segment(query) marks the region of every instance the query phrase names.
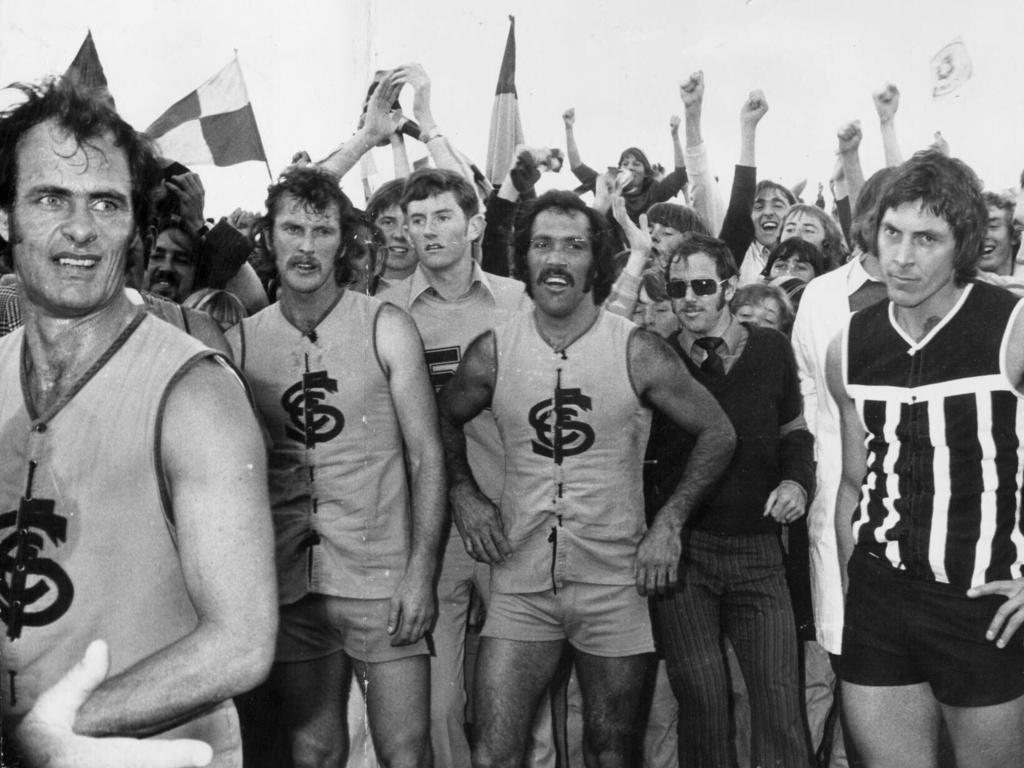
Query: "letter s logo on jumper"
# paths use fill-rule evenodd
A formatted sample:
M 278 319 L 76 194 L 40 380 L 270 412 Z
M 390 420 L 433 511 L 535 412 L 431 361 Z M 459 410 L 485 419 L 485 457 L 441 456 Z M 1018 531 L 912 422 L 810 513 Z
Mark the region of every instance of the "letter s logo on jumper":
M 590 425 L 580 419 L 580 411 L 589 412 L 592 408 L 591 398 L 583 394 L 579 388 L 567 389 L 556 387 L 554 397 L 538 402 L 529 410 L 529 422 L 536 433 L 536 439 L 532 441 L 532 449 L 536 454 L 549 458 L 553 458 L 557 464 L 561 464 L 564 457 L 579 455 L 591 448 L 595 440 L 594 432 Z

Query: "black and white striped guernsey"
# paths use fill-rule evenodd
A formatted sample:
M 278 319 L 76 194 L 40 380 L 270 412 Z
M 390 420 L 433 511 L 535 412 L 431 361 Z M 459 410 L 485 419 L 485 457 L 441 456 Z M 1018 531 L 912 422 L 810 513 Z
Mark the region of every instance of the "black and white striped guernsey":
M 897 326 L 891 302 L 881 303 L 852 315 L 844 337 L 843 378 L 867 432 L 867 469 L 853 523 L 855 545 L 883 558 L 915 577 L 965 588 L 1000 579 L 1024 576 L 1024 536 L 1021 529 L 1021 489 L 1024 470 L 1024 403 L 1005 373 L 1006 345 L 1013 322 L 1023 303 L 1007 291 L 981 283 L 970 283 L 952 310 L 918 343 Z

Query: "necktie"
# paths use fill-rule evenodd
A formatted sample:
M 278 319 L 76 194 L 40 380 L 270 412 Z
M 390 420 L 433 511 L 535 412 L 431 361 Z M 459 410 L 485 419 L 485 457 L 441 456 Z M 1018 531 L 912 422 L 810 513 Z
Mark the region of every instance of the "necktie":
M 724 362 L 718 352 L 718 348 L 725 344 L 721 337 L 701 337 L 694 343 L 706 351 L 707 356 L 700 366 L 701 370 L 713 376 L 723 376 L 725 372 Z

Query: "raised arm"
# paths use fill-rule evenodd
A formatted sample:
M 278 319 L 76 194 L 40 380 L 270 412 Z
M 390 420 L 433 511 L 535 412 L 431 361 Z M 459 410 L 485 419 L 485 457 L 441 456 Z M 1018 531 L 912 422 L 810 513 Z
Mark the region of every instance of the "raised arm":
M 861 124 L 859 120 L 853 120 L 841 125 L 837 131 L 839 167 L 837 171 L 841 172 L 841 180 L 844 184 L 851 209 L 855 208 L 856 202 L 864 183 L 864 178 L 859 156 L 859 148 L 862 138 Z M 834 175 L 838 187 L 840 173 Z M 841 195 L 837 189 L 837 198 Z
M 903 160 L 895 130 L 894 120 L 899 106 L 900 94 L 898 88 L 893 83 L 886 83 L 882 88 L 872 94 L 872 96 L 879 119 L 885 158 L 886 167 L 894 167 L 901 164 Z
M 684 160 L 690 185 L 694 208 L 708 226 L 711 232 L 716 233 L 720 231 L 725 217 L 725 208 L 720 191 L 710 170 L 706 147 L 703 141 L 701 129 L 702 107 L 704 91 L 704 81 L 703 72 L 699 71 L 690 75 L 688 80 L 680 84 L 680 97 L 684 105 L 684 115 L 686 138 L 686 149 L 684 155 Z
M 353 136 L 324 159 L 317 164 L 335 174 L 340 180 L 359 160 L 364 154 L 392 135 L 399 126 L 400 114 L 391 108 L 401 89 L 401 84 L 396 83 L 393 72 L 382 79 L 368 101 L 365 116 L 361 125 Z
M 631 317 L 636 306 L 644 270 L 647 266 L 652 244 L 648 229 L 648 221 L 646 213 L 641 213 L 639 217 L 639 226 L 630 219 L 626 210 L 625 202 L 621 194 L 616 194 L 612 199 L 612 213 L 615 220 L 623 230 L 630 248 L 630 254 L 625 266 L 613 285 L 608 298 L 603 305 L 604 309 L 627 318 Z
M 449 485 L 449 499 L 452 506 L 453 518 L 469 555 L 479 561 L 492 564 L 501 563 L 513 552 L 504 532 L 499 510 L 479 489 L 468 463 L 463 425 L 482 412 L 491 404 L 497 372 L 494 333 L 488 330 L 470 344 L 454 376 L 438 394 L 442 434 Z
M 441 536 L 446 520 L 444 465 L 435 400 L 429 378 L 421 340 L 412 319 L 396 307 L 385 304 L 378 316 L 375 334 L 377 349 L 388 376 L 390 390 L 403 440 L 410 479 L 412 508 L 410 550 L 404 574 L 391 600 L 387 632 L 392 635 L 391 645 L 404 645 L 418 641 L 433 623 L 437 611 L 434 581 L 439 562 Z
M 829 390 L 838 407 L 840 418 L 840 434 L 842 442 L 842 471 L 836 502 L 834 519 L 842 584 L 845 593 L 848 579 L 847 565 L 854 549 L 852 526 L 852 516 L 859 503 L 861 484 L 866 469 L 867 453 L 865 443 L 866 435 L 853 401 L 847 393 L 842 374 L 842 336 L 838 335 L 829 345 L 826 361 L 826 379 Z
M 401 85 L 408 84 L 414 88 L 414 116 L 420 127 L 420 137 L 427 147 L 436 167 L 453 171 L 460 174 L 472 183 L 472 176 L 458 158 L 451 144 L 439 129 L 432 113 L 431 102 L 432 83 L 423 66 L 416 62 L 399 66 L 394 72 L 395 82 Z
M 719 237 L 727 244 L 739 267 L 742 263 L 746 251 L 754 239 L 754 229 L 751 215 L 755 197 L 756 183 L 756 163 L 755 150 L 757 125 L 769 108 L 762 91 L 751 91 L 740 110 L 741 144 L 739 161 L 735 169 L 732 189 L 729 204 Z
M 75 722 L 75 732 L 84 735 L 148 735 L 177 725 L 215 704 L 254 687 L 267 676 L 273 656 L 278 614 L 274 570 L 273 538 L 267 489 L 265 451 L 255 416 L 237 376 L 219 363 L 203 360 L 187 371 L 173 386 L 166 400 L 160 444 L 185 584 L 199 620 L 192 631 L 101 684 L 82 707 Z
M 636 569 L 636 588 L 641 595 L 662 592 L 676 583 L 681 552 L 681 531 L 705 492 L 718 478 L 728 464 L 735 445 L 735 432 L 730 421 L 711 394 L 690 375 L 683 362 L 667 343 L 652 333 L 638 329 L 631 337 L 629 347 L 629 368 L 631 377 L 643 399 L 696 438 L 681 478 L 672 494 L 659 511 L 637 550 Z
M 571 107 L 563 112 L 562 117 L 565 131 L 566 139 L 567 156 L 569 161 L 570 169 L 574 171 L 582 164 L 582 162 L 574 134 L 575 114 L 575 109 Z

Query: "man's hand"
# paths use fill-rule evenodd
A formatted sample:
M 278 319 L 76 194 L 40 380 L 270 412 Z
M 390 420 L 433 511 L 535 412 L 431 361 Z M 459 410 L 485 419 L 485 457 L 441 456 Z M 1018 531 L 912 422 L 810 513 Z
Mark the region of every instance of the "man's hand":
M 935 131 L 934 135 L 934 139 L 930 146 L 930 148 L 937 150 L 947 157 L 950 156 L 950 148 L 948 143 L 940 131 Z
M 251 235 L 252 229 L 256 222 L 257 218 L 256 214 L 244 210 L 240 208 L 236 208 L 227 218 L 228 223 L 237 230 L 248 237 Z
M 861 125 L 859 120 L 853 120 L 840 125 L 837 131 L 838 145 L 838 152 L 842 154 L 857 151 L 862 138 L 862 134 Z
M 291 160 L 291 165 L 309 165 L 313 163 L 308 152 L 304 150 L 300 150 L 293 153 Z
M 766 502 L 763 516 L 769 516 L 781 523 L 786 524 L 796 521 L 806 512 L 807 498 L 806 492 L 800 484 L 790 480 L 783 480 L 771 493 Z
M 661 524 L 656 520 L 638 545 L 635 564 L 636 587 L 639 594 L 643 596 L 663 593 L 674 587 L 678 579 L 678 567 L 682 550 L 680 533 L 667 524 Z
M 639 253 L 649 254 L 652 246 L 652 241 L 649 233 L 648 220 L 646 213 L 639 214 L 639 226 L 632 221 L 627 214 L 625 201 L 621 194 L 616 194 L 611 199 L 613 217 L 622 229 L 631 251 Z
M 171 177 L 165 182 L 168 188 L 174 192 L 178 199 L 181 218 L 190 227 L 192 232 L 196 233 L 204 224 L 203 210 L 204 212 L 205 192 L 200 176 L 193 172 L 189 172 Z
M 872 94 L 873 101 L 881 123 L 886 123 L 892 121 L 898 109 L 899 105 L 900 94 L 897 86 L 892 83 L 886 83 L 882 88 Z
M 491 501 L 465 484 L 457 484 L 450 487 L 449 496 L 453 518 L 468 554 L 476 560 L 493 565 L 503 563 L 513 552 L 503 529 L 499 510 Z
M 393 76 L 396 82 L 400 84 L 408 84 L 417 90 L 425 87 L 429 87 L 431 83 L 430 79 L 423 66 L 418 63 L 409 63 L 396 68 L 393 72 Z
M 679 116 L 675 114 L 670 116 L 670 133 L 672 137 L 677 137 L 678 135 L 681 120 Z
M 755 90 L 750 92 L 747 99 L 741 108 L 740 114 L 741 124 L 745 124 L 751 126 L 756 126 L 766 113 L 769 107 L 764 93 L 760 90 Z
M 598 175 L 595 180 L 594 203 L 593 208 L 598 211 L 604 213 L 608 211 L 611 205 L 613 196 L 622 189 L 622 186 L 617 185 L 618 173 L 613 174 L 607 172 Z
M 436 597 L 430 576 L 408 571 L 403 577 L 390 601 L 387 632 L 392 638 L 390 643 L 393 647 L 407 645 L 417 642 L 432 626 L 437 614 Z
M 379 82 L 367 105 L 363 126 L 375 143 L 389 138 L 392 133 L 399 128 L 402 119 L 401 112 L 392 108 L 393 103 L 401 90 L 402 84 L 396 81 L 395 73 L 390 73 Z
M 575 122 L 575 109 L 571 107 L 562 112 L 562 116 L 563 122 L 566 129 L 572 129 Z
M 967 597 L 975 598 L 987 595 L 1003 595 L 1008 598 L 998 609 L 986 632 L 986 638 L 990 641 L 994 640 L 999 648 L 1006 647 L 1016 631 L 1024 622 L 1024 577 L 1019 579 L 990 582 L 979 587 L 970 588 L 967 592 Z
M 71 730 L 79 708 L 106 677 L 109 665 L 109 653 L 105 642 L 98 640 L 90 644 L 83 658 L 53 686 L 41 694 L 14 734 L 14 741 L 24 758 L 26 765 L 56 768 L 185 768 L 208 765 L 213 757 L 212 749 L 204 742 L 185 739 L 172 740 L 119 738 L 94 738 L 77 735 Z
M 701 108 L 704 92 L 704 77 L 702 71 L 698 71 L 691 74 L 688 80 L 680 83 L 680 96 L 685 108 L 687 112 Z

